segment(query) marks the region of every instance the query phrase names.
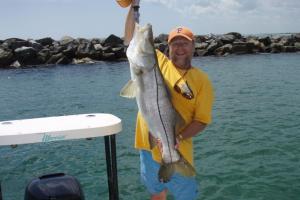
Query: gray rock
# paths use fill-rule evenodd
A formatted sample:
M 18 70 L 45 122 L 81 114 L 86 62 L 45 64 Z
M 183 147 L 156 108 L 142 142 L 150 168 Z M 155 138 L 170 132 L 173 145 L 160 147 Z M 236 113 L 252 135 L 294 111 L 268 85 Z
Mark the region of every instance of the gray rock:
M 77 38 L 75 41 L 76 43 L 81 44 L 86 43 L 90 43 L 90 40 L 83 38 Z
M 284 46 L 283 48 L 283 52 L 290 53 L 296 52 L 297 50 L 295 46 Z
M 205 49 L 196 49 L 194 55 L 195 56 L 208 56 L 209 54 L 207 50 Z
M 108 61 L 115 61 L 116 59 L 116 58 L 115 54 L 111 52 L 112 53 L 103 53 L 103 58 L 102 56 L 103 60 Z
M 300 51 L 300 42 L 296 42 L 294 45 L 297 51 Z
M 50 37 L 44 37 L 46 38 L 42 38 L 35 41 L 37 42 L 44 46 L 49 45 L 53 45 L 51 44 L 55 41 Z
M 76 54 L 76 58 L 83 58 L 87 57 L 92 58 L 92 55 L 95 54 L 95 50 L 93 45 L 90 43 L 80 43 L 77 49 Z
M 164 43 L 156 43 L 155 42 L 154 47 L 162 52 L 164 52 L 168 50 L 168 45 L 165 41 Z
M 195 42 L 197 43 L 201 43 L 206 41 L 207 39 L 208 41 L 208 37 L 204 35 L 195 35 Z
M 16 58 L 20 63 L 22 66 L 25 65 L 34 65 L 41 64 L 37 58 L 37 51 L 32 47 L 21 47 L 14 50 L 16 57 Z
M 44 48 L 46 49 L 43 49 L 37 53 L 37 57 L 39 61 L 40 59 L 40 62 L 44 64 L 49 60 L 52 55 L 50 51 L 51 50 Z
M 73 61 L 71 60 L 65 56 L 61 57 L 61 58 L 57 60 L 55 64 L 58 64 L 65 65 L 69 64 Z
M 97 38 L 93 38 L 90 42 L 95 45 L 96 44 L 102 44 L 104 41 L 104 39 Z
M 65 50 L 62 51 L 62 52 L 67 58 L 71 59 L 75 57 L 78 46 L 74 44 L 70 43 Z
M 168 35 L 166 34 L 162 34 L 158 35 L 158 36 L 154 38 L 154 43 L 167 43 L 168 37 Z
M 112 52 L 115 54 L 116 58 L 117 59 L 126 57 L 125 51 L 124 47 L 115 47 L 117 48 L 112 48 Z
M 242 39 L 242 35 L 240 33 L 236 32 L 230 32 L 225 34 L 226 35 L 232 35 L 234 38 L 234 40 L 238 39 Z
M 102 48 L 102 51 L 105 53 L 112 53 L 112 47 L 110 46 L 106 46 Z
M 3 45 L 4 45 L 9 48 L 9 49 L 14 50 L 23 46 L 29 47 L 27 46 L 29 46 L 29 42 L 25 40 L 17 38 L 11 38 L 4 40 Z
M 120 38 L 112 34 L 111 35 L 107 37 L 104 41 L 103 47 L 104 46 L 111 46 L 112 48 L 114 47 L 118 47 L 123 46 L 123 40 Z
M 214 53 L 215 55 L 222 56 L 226 54 L 228 54 L 232 53 L 232 44 L 227 44 L 223 46 L 216 49 Z
M 195 42 L 195 49 L 206 49 L 209 45 L 209 44 L 205 42 L 200 42 L 202 43 Z
M 213 40 L 209 45 L 207 48 L 207 51 L 212 54 L 213 54 L 215 50 L 223 45 L 222 41 L 217 39 L 215 40 Z
M 273 43 L 270 45 L 271 51 L 271 53 L 279 53 L 283 51 L 283 45 L 279 43 Z
M 21 66 L 21 65 L 18 60 L 14 61 L 10 66 L 12 68 L 20 68 Z
M 295 42 L 300 42 L 300 33 L 295 33 L 297 34 L 293 34 L 294 39 L 295 37 Z
M 234 42 L 232 47 L 232 53 L 239 54 L 247 54 L 255 52 L 253 51 L 255 47 L 253 43 L 245 42 Z
M 29 45 L 27 46 L 32 47 L 37 51 L 41 51 L 44 47 L 39 43 L 34 40 L 30 39 L 29 41 L 28 39 Z
M 266 46 L 269 46 L 272 42 L 271 43 L 271 39 L 268 35 L 267 37 L 260 37 L 259 36 L 258 41 L 262 43 Z
M 12 50 L 4 48 L 0 46 L 0 66 L 1 68 L 6 67 L 7 67 L 15 60 L 14 57 Z
M 103 50 L 103 46 L 99 43 L 95 44 L 91 43 L 94 45 L 94 48 L 96 51 L 101 50 L 102 51 Z
M 92 59 L 88 58 L 84 58 L 80 59 L 73 59 L 72 63 L 75 64 L 91 64 L 95 63 Z
M 284 46 L 293 46 L 295 42 L 295 39 L 293 35 L 289 35 L 291 36 L 284 36 L 280 39 L 279 43 L 280 43 Z
M 77 41 L 73 38 L 69 36 L 65 36 L 61 38 L 59 42 L 59 44 L 63 46 L 67 46 L 72 43 Z
M 59 54 L 52 55 L 46 63 L 47 64 L 56 64 L 58 60 L 59 60 L 64 57 L 63 53 L 57 53 Z
M 219 38 L 222 42 L 224 44 L 229 44 L 233 43 L 236 38 L 235 35 L 231 34 L 227 34 L 223 35 Z

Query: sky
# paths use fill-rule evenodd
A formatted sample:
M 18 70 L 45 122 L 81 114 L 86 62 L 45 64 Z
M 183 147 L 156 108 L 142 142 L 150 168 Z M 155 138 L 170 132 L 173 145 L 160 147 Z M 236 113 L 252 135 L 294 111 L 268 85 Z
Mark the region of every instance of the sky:
M 140 24 L 152 23 L 154 34 L 156 36 L 162 33 L 167 33 L 173 28 L 180 25 L 188 27 L 197 35 L 208 34 L 222 34 L 234 31 L 244 34 L 275 33 L 291 33 L 300 32 L 300 0 L 140 0 Z M 70 36 L 76 38 L 81 37 L 89 39 L 94 38 L 105 38 L 112 33 L 122 38 L 124 30 L 124 24 L 128 8 L 122 8 L 117 4 L 115 0 L 0 0 L 0 40 L 15 37 L 25 39 L 39 39 L 45 37 L 51 37 L 56 40 L 60 39 L 64 36 Z

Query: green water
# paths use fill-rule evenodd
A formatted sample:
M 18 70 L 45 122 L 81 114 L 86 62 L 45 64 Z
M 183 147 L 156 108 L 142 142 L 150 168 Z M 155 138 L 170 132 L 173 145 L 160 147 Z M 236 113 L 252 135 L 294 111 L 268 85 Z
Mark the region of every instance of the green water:
M 200 135 L 195 140 L 195 157 L 201 194 L 199 200 L 231 200 L 235 199 L 252 200 L 292 200 L 300 198 L 300 64 L 300 53 L 293 54 L 272 54 L 222 57 L 208 57 L 195 59 L 194 63 L 208 73 L 214 85 L 216 98 L 213 112 L 214 116 L 213 123 Z M 14 70 L 0 70 L 0 121 L 29 118 L 86 113 L 111 113 L 123 119 L 123 130 L 117 137 L 118 172 L 120 199 L 148 199 L 148 194 L 139 179 L 139 161 L 138 152 L 133 148 L 135 115 L 137 111 L 135 101 L 124 99 L 118 96 L 119 91 L 129 78 L 128 62 L 121 63 L 101 63 L 93 65 L 60 66 Z M 0 147 L 0 178 L 4 200 L 22 200 L 26 184 L 33 178 L 44 174 L 56 172 L 63 172 L 77 177 L 82 185 L 87 200 L 108 199 L 108 195 L 103 138 L 99 138 L 90 141 L 84 140 L 67 141 L 42 144 L 21 145 L 16 148 L 6 147 Z

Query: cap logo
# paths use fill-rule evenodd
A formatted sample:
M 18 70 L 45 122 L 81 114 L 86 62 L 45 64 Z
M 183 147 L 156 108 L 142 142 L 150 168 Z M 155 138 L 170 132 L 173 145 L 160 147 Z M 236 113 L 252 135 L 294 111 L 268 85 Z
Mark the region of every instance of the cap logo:
M 177 33 L 180 33 L 182 30 L 182 28 L 177 28 Z

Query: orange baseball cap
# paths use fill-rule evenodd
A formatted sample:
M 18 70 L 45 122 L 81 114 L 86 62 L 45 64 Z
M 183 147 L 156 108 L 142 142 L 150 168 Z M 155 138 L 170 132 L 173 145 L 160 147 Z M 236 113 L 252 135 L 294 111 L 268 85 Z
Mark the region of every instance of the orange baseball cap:
M 129 6 L 130 4 L 131 6 L 132 0 L 116 0 L 119 5 L 124 8 Z
M 180 26 L 181 27 L 177 27 L 170 32 L 168 38 L 168 43 L 170 43 L 172 39 L 174 39 L 176 37 L 180 36 L 185 38 L 191 41 L 195 40 L 194 39 L 194 35 L 190 29 L 186 27 Z

